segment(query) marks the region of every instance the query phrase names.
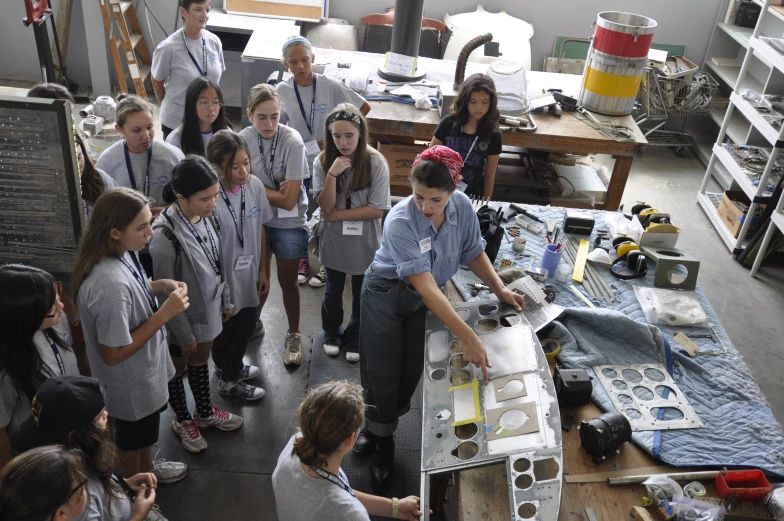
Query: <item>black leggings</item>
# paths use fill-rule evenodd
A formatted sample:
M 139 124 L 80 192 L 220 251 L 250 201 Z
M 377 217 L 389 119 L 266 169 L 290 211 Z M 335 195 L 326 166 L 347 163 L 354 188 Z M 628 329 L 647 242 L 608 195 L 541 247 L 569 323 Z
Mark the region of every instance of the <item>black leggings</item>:
M 222 370 L 222 381 L 229 382 L 238 380 L 244 364 L 243 358 L 258 318 L 256 306 L 242 309 L 225 323 L 219 336 L 215 339 L 212 350 L 212 358 L 216 366 Z

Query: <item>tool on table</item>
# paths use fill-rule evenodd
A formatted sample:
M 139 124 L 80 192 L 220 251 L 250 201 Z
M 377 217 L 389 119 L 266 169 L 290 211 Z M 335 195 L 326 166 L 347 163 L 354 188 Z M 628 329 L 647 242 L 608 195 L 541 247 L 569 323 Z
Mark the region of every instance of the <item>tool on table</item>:
M 560 406 L 569 405 L 583 405 L 591 402 L 591 390 L 592 392 L 591 378 L 585 370 L 581 369 L 565 369 L 557 367 L 553 375 L 557 398 Z M 560 351 L 560 344 L 558 344 L 558 351 Z
M 574 271 L 572 275 L 572 280 L 582 283 L 583 282 L 584 272 L 587 260 L 587 256 L 589 252 L 589 244 L 587 240 L 584 239 L 580 241 L 574 265 Z
M 543 222 L 541 218 L 530 212 L 526 209 L 519 206 L 513 203 L 508 208 L 513 209 L 529 218 L 534 221 L 541 223 Z
M 471 288 L 472 296 L 476 296 L 479 292 L 484 291 L 489 291 L 489 287 L 481 283 L 473 283 L 469 284 L 469 288 Z
M 544 228 L 544 224 L 531 221 L 518 217 L 515 221 L 517 225 L 534 233 L 537 234 L 541 233 Z
M 684 486 L 684 494 L 689 497 L 702 497 L 706 495 L 707 491 L 706 487 L 697 481 L 694 481 Z
M 619 453 L 619 449 L 622 444 L 631 440 L 632 430 L 629 421 L 623 414 L 613 411 L 601 415 L 587 422 L 581 422 L 580 431 L 581 444 L 588 454 L 593 456 L 593 461 L 597 464 L 613 454 Z
M 594 217 L 586 211 L 582 211 L 573 209 L 564 209 L 563 220 L 563 232 L 569 234 L 574 234 L 589 235 L 592 233 L 595 223 Z
M 595 308 L 595 306 L 577 289 L 574 285 L 570 285 L 569 288 L 575 295 L 579 298 L 590 308 Z

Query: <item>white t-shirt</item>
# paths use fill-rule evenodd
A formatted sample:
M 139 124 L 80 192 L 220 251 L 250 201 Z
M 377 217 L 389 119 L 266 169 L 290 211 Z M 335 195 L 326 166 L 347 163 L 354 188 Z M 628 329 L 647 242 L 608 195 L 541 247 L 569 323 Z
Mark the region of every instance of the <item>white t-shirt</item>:
M 161 107 L 160 118 L 162 124 L 173 129 L 181 124 L 184 111 L 185 94 L 190 83 L 196 78 L 202 75 L 199 68 L 203 71 L 204 51 L 206 50 L 207 69 L 206 75 L 218 84 L 222 74 L 225 70 L 225 66 L 222 45 L 220 39 L 214 34 L 206 30 L 202 31 L 203 39 L 192 40 L 184 36 L 184 29 L 180 28 L 159 44 L 153 53 L 151 74 L 156 81 L 165 81 L 166 91 Z M 192 54 L 196 64 L 190 59 Z
M 172 131 L 166 139 L 165 142 L 171 145 L 176 147 L 182 151 L 182 134 L 183 128 L 180 124 L 176 129 Z M 208 144 L 214 133 L 211 130 L 207 132 L 200 132 L 202 137 L 205 154 L 206 155 Z M 182 154 L 185 154 L 184 150 Z

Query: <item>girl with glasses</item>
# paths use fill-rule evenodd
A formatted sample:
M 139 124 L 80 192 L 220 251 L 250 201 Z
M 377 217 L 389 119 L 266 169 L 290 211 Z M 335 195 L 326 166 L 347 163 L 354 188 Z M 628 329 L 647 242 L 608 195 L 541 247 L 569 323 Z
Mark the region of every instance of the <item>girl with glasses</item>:
M 226 117 L 223 96 L 217 83 L 210 78 L 198 77 L 191 82 L 185 94 L 185 110 L 181 124 L 166 138 L 166 142 L 181 149 L 185 155 L 192 154 L 205 156 L 208 144 L 214 133 L 224 129 L 232 129 L 231 125 Z
M 59 296 L 61 287 L 49 273 L 32 267 L 11 264 L 0 266 L 0 467 L 9 461 L 12 455 L 8 434 L 30 416 L 30 404 L 40 385 L 50 376 L 79 374 L 76 357 L 72 350 L 68 321 L 63 312 L 63 305 Z

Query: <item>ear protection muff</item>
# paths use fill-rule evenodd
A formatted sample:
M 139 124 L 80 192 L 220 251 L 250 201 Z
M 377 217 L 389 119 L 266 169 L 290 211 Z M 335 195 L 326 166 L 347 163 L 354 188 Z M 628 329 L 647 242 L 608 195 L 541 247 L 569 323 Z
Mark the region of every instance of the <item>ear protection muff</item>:
M 653 208 L 649 205 L 644 203 L 639 203 L 632 206 L 631 211 L 632 215 L 639 215 L 642 211 Z
M 621 244 L 628 242 L 633 242 L 633 240 L 628 236 L 624 235 L 620 235 L 615 237 L 612 241 L 612 245 L 614 249 L 618 247 Z
M 650 224 L 671 224 L 670 218 L 670 214 L 658 213 L 653 213 L 646 216 L 641 222 L 643 226 L 646 230 Z
M 630 251 L 625 255 L 619 257 L 611 264 L 611 271 L 614 276 L 623 280 L 630 280 L 644 277 L 648 272 L 647 258 L 638 248 Z M 626 266 L 625 266 L 629 273 L 622 273 L 617 270 L 615 266 L 624 261 Z
M 630 237 L 626 236 L 618 236 L 613 239 L 612 243 L 615 250 L 618 256 L 622 257 L 626 255 L 630 252 L 634 250 L 639 250 L 640 248 Z

